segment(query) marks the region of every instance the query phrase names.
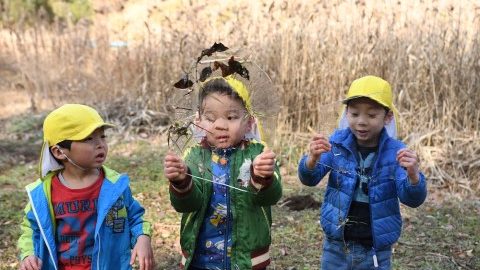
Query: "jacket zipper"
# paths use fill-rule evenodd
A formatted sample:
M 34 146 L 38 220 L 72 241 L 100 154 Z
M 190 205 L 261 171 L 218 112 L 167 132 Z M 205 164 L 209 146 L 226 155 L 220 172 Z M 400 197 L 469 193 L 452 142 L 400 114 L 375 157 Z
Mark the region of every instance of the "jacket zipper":
M 342 223 L 345 222 L 345 224 L 341 227 L 342 229 L 342 240 L 344 244 L 346 250 L 348 250 L 348 248 L 345 241 L 345 235 L 344 237 L 346 223 L 347 221 L 348 215 L 353 199 L 354 198 L 350 197 L 348 203 L 345 213 L 346 214 L 342 217 L 338 217 L 342 220 L 338 220 L 342 222 Z M 339 182 L 337 178 L 337 183 L 338 191 L 340 194 L 341 190 L 340 185 L 340 180 Z M 355 157 L 352 151 L 347 147 L 342 146 L 349 151 L 351 155 Z M 356 173 L 354 176 L 354 181 L 358 181 Z M 355 159 L 356 164 L 359 162 Z M 339 201 L 340 203 L 340 199 L 339 197 Z M 336 176 L 339 177 L 341 176 Z M 339 207 L 340 209 L 340 204 Z
M 370 180 L 369 183 L 369 200 L 370 216 L 371 228 L 373 244 L 372 243 L 373 259 L 375 269 L 379 267 L 376 254 L 375 243 L 375 235 L 373 227 L 373 219 L 371 203 L 372 199 L 374 196 L 373 191 L 375 190 L 371 188 Z
M 187 217 L 184 227 L 182 231 L 182 233 L 184 232 L 187 226 L 190 222 L 191 217 L 193 214 L 193 212 L 190 212 Z
M 187 267 L 191 262 L 195 253 L 196 247 L 196 243 L 198 239 L 198 234 L 200 230 L 201 225 L 199 226 L 198 226 L 191 254 L 187 254 L 187 255 L 184 267 Z M 210 157 L 207 159 L 203 150 L 202 153 L 202 158 L 205 163 L 199 163 L 201 167 L 209 168 L 207 167 L 212 165 L 205 166 L 207 162 L 211 162 L 211 155 L 206 155 Z M 194 213 L 195 212 L 190 212 L 187 217 L 182 233 L 182 235 L 185 229 L 186 229 L 188 224 L 189 224 Z M 202 185 L 203 200 L 204 200 L 206 196 L 205 195 L 207 183 L 206 181 L 201 181 Z M 202 178 L 206 178 L 205 174 L 207 173 L 203 169 L 198 171 L 201 174 Z M 213 188 L 213 182 L 210 187 Z M 214 175 L 210 176 L 211 177 Z
M 373 187 L 373 183 L 371 182 L 372 178 L 371 178 L 368 183 L 369 195 L 369 203 L 370 215 L 371 229 L 373 244 L 372 242 L 372 246 L 373 256 L 372 257 L 375 269 L 379 267 L 377 258 L 376 253 L 375 242 L 376 244 L 375 238 L 372 207 L 371 206 L 372 200 L 375 196 L 374 197 L 375 189 L 371 187 Z M 371 173 L 373 175 L 374 170 L 375 172 L 375 176 L 379 172 L 375 169 L 378 167 L 379 157 L 380 156 L 377 156 L 373 169 Z M 378 153 L 381 153 L 381 150 L 385 140 L 386 139 L 379 141 Z
M 97 270 L 100 270 L 100 265 L 99 267 L 100 263 L 99 264 L 100 260 L 101 246 L 101 239 L 97 233 L 98 241 L 98 246 L 99 244 L 97 259 Z
M 228 238 L 230 231 L 229 229 L 230 225 L 230 218 L 231 214 L 230 203 L 230 195 L 228 187 L 226 190 L 227 214 L 226 219 L 226 232 L 224 236 L 224 269 L 227 269 L 228 263 L 227 261 L 228 257 Z M 227 180 L 228 182 L 230 177 L 230 175 Z
M 265 210 L 263 206 L 261 206 L 261 209 L 263 213 L 266 223 L 268 230 L 270 238 L 271 236 L 271 229 L 269 225 L 269 221 Z

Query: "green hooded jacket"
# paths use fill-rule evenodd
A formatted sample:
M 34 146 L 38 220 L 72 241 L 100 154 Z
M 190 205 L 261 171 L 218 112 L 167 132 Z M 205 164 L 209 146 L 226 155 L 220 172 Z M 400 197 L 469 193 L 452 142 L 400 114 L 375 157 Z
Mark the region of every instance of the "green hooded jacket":
M 250 184 L 246 185 L 240 180 L 245 178 L 245 173 L 250 174 L 251 164 L 256 156 L 263 152 L 264 145 L 256 142 L 249 142 L 246 146 L 235 150 L 230 158 L 231 163 L 230 170 L 230 185 L 250 191 L 242 192 L 234 189 L 230 189 L 230 204 L 233 222 L 231 261 L 232 269 L 262 269 L 270 263 L 269 248 L 271 241 L 271 208 L 282 196 L 281 180 L 278 165 L 275 166 L 275 170 L 271 184 L 258 191 Z M 173 207 L 179 212 L 183 213 L 181 223 L 180 240 L 183 254 L 181 267 L 187 269 L 193 257 L 195 250 L 197 237 L 210 201 L 212 190 L 212 183 L 194 177 L 199 177 L 212 180 L 211 167 L 212 153 L 210 149 L 195 145 L 186 155 L 185 161 L 193 177 L 192 189 L 183 195 L 170 188 L 170 199 Z

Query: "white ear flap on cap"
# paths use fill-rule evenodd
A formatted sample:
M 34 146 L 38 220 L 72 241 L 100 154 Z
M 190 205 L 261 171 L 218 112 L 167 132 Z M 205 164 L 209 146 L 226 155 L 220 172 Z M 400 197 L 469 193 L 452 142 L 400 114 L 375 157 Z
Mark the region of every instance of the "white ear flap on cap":
M 340 116 L 338 126 L 339 129 L 345 129 L 349 127 L 346 115 L 346 109 L 344 108 Z
M 245 135 L 245 139 L 248 140 L 252 140 L 252 139 L 257 141 L 259 142 L 263 141 L 261 139 L 261 134 L 259 124 L 259 120 L 256 118 L 254 118 L 252 122 L 251 120 L 251 125 L 249 130 Z
M 40 172 L 41 178 L 45 177 L 50 171 L 55 171 L 63 168 L 63 165 L 62 165 L 58 163 L 50 152 L 48 142 L 44 142 L 42 149 L 40 163 Z
M 389 136 L 395 139 L 397 139 L 396 123 L 397 119 L 396 120 L 395 116 L 392 116 L 392 120 L 387 124 L 386 123 L 385 127 Z

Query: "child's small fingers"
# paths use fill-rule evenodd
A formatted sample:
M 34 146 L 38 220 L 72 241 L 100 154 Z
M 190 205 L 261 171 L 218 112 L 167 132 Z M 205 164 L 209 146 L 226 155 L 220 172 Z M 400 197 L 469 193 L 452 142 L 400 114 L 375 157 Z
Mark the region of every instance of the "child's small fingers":
M 402 150 L 401 148 L 398 152 L 397 150 L 397 159 L 398 159 L 405 155 L 405 153 L 406 149 L 404 147 Z
M 150 270 L 153 269 L 153 263 L 151 259 L 152 258 L 146 258 L 145 261 L 145 268 L 146 270 Z
M 144 258 L 143 262 L 144 268 L 146 270 L 152 269 L 151 268 L 150 263 L 148 258 Z
M 313 154 L 317 155 L 317 156 L 329 151 L 329 149 L 325 147 L 320 147 L 316 148 L 314 151 L 313 149 Z
M 167 167 L 166 167 L 164 171 L 167 173 L 181 172 L 183 171 L 183 167 L 171 166 Z
M 271 159 L 275 158 L 276 154 L 273 151 L 269 150 L 268 152 L 264 152 L 261 154 L 261 158 L 264 159 Z
M 313 136 L 311 140 L 314 141 L 318 140 L 322 138 L 322 135 L 317 133 L 314 135 Z
M 35 268 L 32 262 L 32 260 L 29 260 L 27 259 L 25 260 L 23 265 L 25 270 L 34 270 L 38 269 L 36 266 Z
M 269 165 L 271 166 L 275 164 L 275 159 L 271 158 L 267 158 L 269 159 L 260 159 L 254 164 L 257 166 Z
M 172 171 L 174 172 L 169 172 L 165 173 L 165 177 L 170 180 L 173 179 L 175 179 L 179 177 L 180 175 L 181 174 L 177 171 Z
M 254 168 L 256 171 L 263 172 L 269 172 L 273 171 L 274 167 L 275 166 L 267 165 L 263 165 L 261 166 L 257 166 Z
M 145 270 L 145 260 L 144 258 L 140 258 L 139 261 L 139 266 L 140 270 Z
M 34 269 L 36 269 L 40 270 L 42 267 L 42 262 L 40 258 L 36 257 L 35 257 L 33 261 L 34 261 Z
M 399 163 L 400 161 L 403 162 L 413 163 L 417 162 L 417 157 L 414 155 L 403 155 L 398 159 Z
M 184 169 L 185 166 L 184 165 L 182 162 L 172 162 L 168 161 L 170 162 L 165 162 L 164 167 L 167 168 L 171 168 Z
M 164 160 L 167 161 L 173 161 L 173 162 L 177 161 L 177 162 L 181 160 L 178 156 L 174 155 L 167 155 Z
M 36 270 L 41 268 L 39 266 L 37 263 L 37 262 L 36 258 L 33 258 L 33 260 L 30 260 L 31 264 L 31 268 Z
M 153 254 L 153 251 L 150 249 L 148 253 L 147 259 L 149 264 L 149 269 L 154 269 L 155 267 L 155 262 Z
M 136 248 L 134 248 L 131 255 L 130 261 L 130 265 L 133 265 L 135 261 L 136 255 L 137 255 Z
M 323 147 L 330 148 L 331 146 L 329 142 L 325 140 L 324 141 L 320 141 L 312 142 L 312 146 L 319 147 Z
M 409 156 L 411 157 L 416 156 L 416 152 L 412 150 L 405 148 L 401 149 L 397 152 L 397 158 L 400 158 L 405 156 Z
M 331 150 L 331 148 L 329 144 L 322 144 L 320 147 L 320 149 L 325 151 L 327 152 Z

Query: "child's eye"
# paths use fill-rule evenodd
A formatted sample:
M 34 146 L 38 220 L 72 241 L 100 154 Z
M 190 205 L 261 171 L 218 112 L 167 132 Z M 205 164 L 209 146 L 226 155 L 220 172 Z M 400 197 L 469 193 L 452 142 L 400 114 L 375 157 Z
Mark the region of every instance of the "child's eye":
M 231 120 L 236 120 L 240 117 L 237 115 L 230 115 L 226 117 L 228 118 L 226 119 Z
M 351 113 L 350 112 L 351 116 L 356 117 L 358 116 L 358 113 Z
M 371 118 L 375 118 L 376 116 L 376 114 L 369 114 L 367 115 Z
M 212 123 L 216 121 L 215 120 L 213 117 L 205 116 L 204 115 L 204 119 L 208 122 Z

